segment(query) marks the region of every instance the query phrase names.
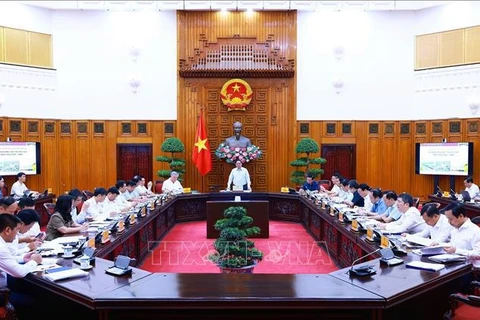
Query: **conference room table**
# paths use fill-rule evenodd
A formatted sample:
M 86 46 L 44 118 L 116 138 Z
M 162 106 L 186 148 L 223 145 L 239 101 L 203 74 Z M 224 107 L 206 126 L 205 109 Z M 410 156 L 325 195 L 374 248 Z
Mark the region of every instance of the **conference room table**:
M 436 319 L 448 309 L 448 295 L 459 290 L 464 284 L 464 279 L 471 274 L 471 263 L 465 262 L 447 265 L 445 269 L 435 272 L 405 268 L 405 264 L 392 267 L 381 265 L 376 253 L 358 263 L 373 265 L 377 272 L 371 276 L 360 278 L 351 277 L 348 271 L 352 262 L 377 249 L 377 244 L 366 241 L 364 233 L 352 232 L 351 225 L 339 222 L 338 217 L 330 215 L 330 210 L 318 206 L 313 199 L 295 195 L 275 193 L 251 193 L 248 200 L 269 200 L 269 219 L 293 221 L 301 223 L 317 243 L 326 249 L 333 259 L 343 268 L 330 274 L 188 274 L 152 273 L 133 267 L 133 274 L 119 277 L 106 274 L 104 270 L 113 265 L 113 260 L 119 253 L 141 260 L 152 248 L 143 249 L 143 242 L 155 241 L 160 244 L 162 239 L 177 222 L 205 219 L 207 201 L 229 200 L 230 195 L 212 194 L 182 195 L 171 199 L 160 205 L 120 235 L 112 234 L 110 243 L 97 245 L 95 266 L 86 277 L 53 282 L 45 278 L 43 273 L 30 274 L 24 279 L 38 298 L 47 301 L 60 301 L 77 314 L 99 319 L 129 319 L 184 318 L 191 315 L 199 319 L 243 319 L 250 316 L 272 319 L 304 319 L 335 318 L 364 319 L 403 319 L 419 314 L 418 306 L 427 308 L 424 319 Z M 410 253 L 403 258 L 406 262 L 423 259 Z M 58 263 L 79 267 L 67 259 L 60 259 Z
M 480 216 L 480 202 L 466 202 L 464 203 L 466 214 L 469 218 L 473 218 L 477 216 Z M 437 202 L 441 204 L 441 208 L 445 207 L 453 201 L 450 197 L 443 197 L 445 196 L 440 197 L 436 195 L 429 195 L 429 199 L 434 202 Z

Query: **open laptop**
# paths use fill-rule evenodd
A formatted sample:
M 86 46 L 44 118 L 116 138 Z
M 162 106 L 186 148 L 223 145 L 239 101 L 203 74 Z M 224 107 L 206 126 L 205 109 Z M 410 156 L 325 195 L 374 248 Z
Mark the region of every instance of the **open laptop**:
M 469 192 L 464 190 L 465 191 L 461 191 L 462 198 L 464 202 L 468 202 L 472 200 L 471 199 Z

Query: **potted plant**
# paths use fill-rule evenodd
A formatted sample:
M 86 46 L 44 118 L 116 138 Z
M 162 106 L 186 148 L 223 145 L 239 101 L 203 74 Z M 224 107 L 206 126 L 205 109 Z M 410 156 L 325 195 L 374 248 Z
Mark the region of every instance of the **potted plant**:
M 310 138 L 303 138 L 297 143 L 295 152 L 298 154 L 306 154 L 306 156 L 301 156 L 289 164 L 297 169 L 292 172 L 290 181 L 298 185 L 302 185 L 306 180 L 306 176 L 308 173 L 316 177 L 324 172 L 322 168 L 311 168 L 310 164 L 319 165 L 326 163 L 326 159 L 319 157 L 312 157 L 311 159 L 311 154 L 318 153 L 320 149 L 318 143 L 314 139 Z M 304 170 L 300 169 L 304 166 Z
M 255 235 L 260 233 L 260 227 L 251 226 L 253 218 L 247 215 L 247 211 L 244 207 L 238 206 L 230 206 L 224 212 L 224 218 L 216 221 L 214 228 L 220 231 L 220 236 L 215 241 L 213 245 L 216 252 L 210 255 L 208 258 L 220 267 L 222 273 L 253 273 L 253 269 L 256 265 L 258 261 L 262 261 L 263 253 L 256 249 L 254 243 L 247 238 L 250 236 Z
M 171 171 L 175 171 L 179 173 L 179 180 L 182 181 L 182 176 L 185 171 L 183 168 L 185 165 L 186 161 L 175 156 L 175 153 L 181 153 L 185 151 L 185 147 L 181 140 L 175 137 L 171 137 L 166 139 L 162 144 L 161 148 L 162 152 L 171 153 L 171 156 L 157 156 L 156 159 L 157 161 L 164 162 L 168 163 L 170 170 L 161 170 L 157 171 L 157 175 L 167 180 L 170 176 Z

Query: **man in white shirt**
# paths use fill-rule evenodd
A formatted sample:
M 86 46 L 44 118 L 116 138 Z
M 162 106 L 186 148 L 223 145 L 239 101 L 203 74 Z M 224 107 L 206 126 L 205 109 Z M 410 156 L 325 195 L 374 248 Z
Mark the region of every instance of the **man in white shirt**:
M 440 213 L 438 207 L 434 204 L 427 204 L 422 207 L 421 213 L 422 217 L 427 225 L 424 230 L 413 235 L 419 236 L 425 238 L 430 238 L 432 242 L 431 241 L 430 245 L 437 245 L 443 243 L 448 242 L 450 238 L 451 232 L 453 228 L 449 223 L 445 215 Z
M 472 259 L 473 267 L 480 268 L 480 227 L 470 221 L 470 220 L 466 215 L 464 205 L 455 201 L 449 204 L 445 209 L 445 215 L 449 222 L 453 227 L 451 233 L 450 246 L 445 248 L 446 252 L 451 254 L 454 253 L 462 255 Z
M 480 191 L 479 187 L 475 184 L 474 185 L 473 178 L 471 177 L 467 177 L 464 181 L 465 189 L 469 194 L 471 199 L 474 199 L 475 197 L 480 195 Z
M 39 222 L 40 218 L 38 214 L 35 210 L 31 209 L 22 209 L 16 216 L 22 221 L 18 226 L 19 231 L 16 238 L 11 242 L 7 244 L 11 252 L 14 256 L 22 255 L 35 249 L 41 245 L 41 239 L 37 239 L 33 237 L 32 241 L 20 241 L 23 239 L 24 240 L 26 234 L 27 234 L 34 224 Z
M 181 184 L 178 180 L 179 175 L 176 171 L 172 171 L 170 175 L 170 178 L 164 181 L 162 187 L 162 192 L 168 194 L 178 194 L 183 193 L 183 188 Z
M 25 184 L 26 178 L 26 174 L 23 172 L 19 172 L 17 175 L 17 181 L 12 185 L 10 194 L 16 197 L 23 197 L 28 189 L 26 185 Z
M 405 218 L 389 223 L 379 223 L 378 225 L 381 229 L 391 233 L 399 233 L 397 234 L 407 233 L 411 234 L 421 232 L 426 226 L 425 222 L 422 218 L 420 213 L 417 208 L 413 207 L 413 198 L 410 194 L 404 193 L 399 195 L 397 199 L 397 207 L 404 217 Z
M 85 212 L 86 218 L 87 219 L 93 219 L 99 216 L 103 215 L 104 211 L 103 210 L 103 203 L 106 197 L 107 191 L 102 187 L 98 187 L 100 188 L 95 188 L 93 197 L 92 197 L 86 201 L 84 203 L 81 210 L 81 214 Z
M 0 287 L 3 288 L 7 286 L 7 274 L 12 277 L 17 278 L 22 278 L 35 269 L 37 265 L 43 261 L 41 255 L 31 252 L 23 256 L 13 256 L 8 248 L 7 244 L 12 242 L 16 238 L 19 231 L 19 227 L 21 220 L 16 216 L 9 214 L 0 214 Z M 31 308 L 34 301 L 30 297 L 15 290 L 15 286 L 8 284 L 11 291 L 10 296 L 10 301 L 15 308 L 20 319 L 33 319 L 32 315 L 27 315 L 28 310 L 29 311 L 35 312 L 35 308 Z
M 232 169 L 232 170 L 229 176 L 227 184 L 227 190 L 231 190 L 236 189 L 233 187 L 239 188 L 245 190 L 251 190 L 251 185 L 250 176 L 248 170 L 242 166 L 242 162 L 238 159 L 235 164 L 236 168 Z
M 115 216 L 119 213 L 121 212 L 120 208 L 116 202 L 117 201 L 115 201 L 119 194 L 119 190 L 115 187 L 112 187 L 107 190 L 107 195 L 105 200 L 103 203 L 103 212 L 107 215 L 111 217 Z
M 122 180 L 118 180 L 115 186 L 118 190 L 120 194 L 116 197 L 115 201 L 122 212 L 125 212 L 134 207 L 138 204 L 134 201 L 128 201 L 125 196 L 127 189 L 126 181 Z

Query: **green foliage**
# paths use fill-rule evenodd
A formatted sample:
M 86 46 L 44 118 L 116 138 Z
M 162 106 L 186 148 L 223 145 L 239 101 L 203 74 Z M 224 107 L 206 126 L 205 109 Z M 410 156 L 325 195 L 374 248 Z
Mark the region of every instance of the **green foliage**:
M 253 222 L 253 218 L 247 215 L 245 207 L 233 206 L 228 208 L 224 212 L 224 218 L 216 221 L 214 228 L 220 231 L 220 236 L 214 242 L 215 253 L 210 255 L 209 259 L 219 266 L 227 268 L 238 268 L 253 265 L 258 261 L 262 261 L 263 253 L 256 249 L 254 243 L 246 238 L 250 236 L 255 235 L 260 233 L 260 228 L 250 226 Z
M 167 139 L 162 143 L 161 150 L 167 153 L 171 153 L 171 156 L 157 156 L 156 161 L 168 163 L 169 167 L 169 170 L 161 170 L 157 171 L 157 175 L 162 178 L 169 179 L 171 171 L 177 171 L 179 174 L 179 180 L 181 181 L 183 180 L 182 176 L 185 171 L 183 168 L 187 162 L 185 160 L 180 158 L 176 157 L 175 153 L 184 153 L 185 149 L 184 145 L 180 139 L 173 137 Z
M 310 165 L 320 165 L 326 163 L 326 159 L 319 157 L 311 157 L 311 153 L 318 153 L 320 150 L 318 143 L 314 139 L 308 138 L 302 138 L 297 144 L 295 150 L 299 157 L 295 160 L 290 162 L 291 167 L 292 165 L 296 170 L 292 172 L 291 176 L 290 181 L 298 185 L 302 185 L 306 180 L 306 176 L 308 173 L 312 174 L 315 178 L 319 175 L 323 174 L 323 169 L 319 168 L 311 168 Z M 300 154 L 306 154 L 306 156 L 300 156 Z M 305 167 L 305 169 L 301 171 L 301 167 Z

